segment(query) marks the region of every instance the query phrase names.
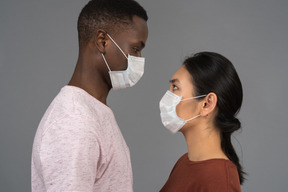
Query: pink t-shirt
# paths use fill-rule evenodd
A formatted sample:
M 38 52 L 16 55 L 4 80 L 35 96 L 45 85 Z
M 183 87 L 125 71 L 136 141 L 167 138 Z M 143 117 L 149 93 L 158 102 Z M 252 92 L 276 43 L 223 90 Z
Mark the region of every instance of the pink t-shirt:
M 40 123 L 35 136 L 32 155 L 32 192 L 47 191 L 52 192 L 56 191 L 91 192 L 129 192 L 133 191 L 133 182 L 130 153 L 111 109 L 90 95 L 82 89 L 72 86 L 64 86 L 50 105 L 43 117 Z

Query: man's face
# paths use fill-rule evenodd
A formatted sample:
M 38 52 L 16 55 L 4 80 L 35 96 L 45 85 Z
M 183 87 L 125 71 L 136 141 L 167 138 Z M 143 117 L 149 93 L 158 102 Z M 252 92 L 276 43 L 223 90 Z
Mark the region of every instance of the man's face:
M 131 54 L 129 55 L 141 57 L 141 52 L 145 45 L 148 35 L 148 29 L 146 21 L 141 18 L 137 16 L 133 16 L 133 22 L 132 27 L 123 31 L 116 32 L 116 34 L 117 35 L 111 36 L 115 42 L 116 42 L 126 55 Z M 125 70 L 127 67 L 127 60 L 125 57 L 113 42 L 110 40 L 106 50 L 106 54 L 105 56 L 110 67 L 112 71 Z

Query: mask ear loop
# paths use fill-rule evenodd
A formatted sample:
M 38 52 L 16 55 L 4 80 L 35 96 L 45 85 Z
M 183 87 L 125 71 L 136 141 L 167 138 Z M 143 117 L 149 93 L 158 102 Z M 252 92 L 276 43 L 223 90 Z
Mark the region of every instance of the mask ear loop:
M 193 97 L 191 98 L 183 99 L 180 101 L 192 100 L 190 99 L 195 99 L 207 96 L 208 95 L 201 95 L 199 96 Z
M 111 71 L 111 70 L 102 52 L 101 54 L 106 65 L 109 71 Z
M 187 120 L 185 121 L 187 122 L 196 118 L 200 116 L 200 114 Z
M 118 45 L 112 38 L 108 33 L 106 33 L 107 35 L 110 39 L 122 53 L 125 57 L 127 60 L 128 58 L 121 48 L 120 49 L 120 45 L 119 47 Z
M 201 95 L 199 96 L 193 97 L 191 98 L 183 99 L 180 101 L 184 101 L 188 100 L 195 99 L 207 96 L 208 95 Z M 200 114 L 187 120 L 185 121 L 187 122 L 196 118 L 200 116 Z

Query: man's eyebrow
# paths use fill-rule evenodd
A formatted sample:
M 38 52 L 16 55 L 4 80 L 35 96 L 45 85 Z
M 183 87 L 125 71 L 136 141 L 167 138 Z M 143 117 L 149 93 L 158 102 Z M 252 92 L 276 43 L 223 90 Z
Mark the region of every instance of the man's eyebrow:
M 181 82 L 177 79 L 172 79 L 168 81 L 171 83 L 179 82 L 179 83 Z
M 143 41 L 139 42 L 141 43 L 141 48 L 143 49 L 145 47 L 145 43 Z

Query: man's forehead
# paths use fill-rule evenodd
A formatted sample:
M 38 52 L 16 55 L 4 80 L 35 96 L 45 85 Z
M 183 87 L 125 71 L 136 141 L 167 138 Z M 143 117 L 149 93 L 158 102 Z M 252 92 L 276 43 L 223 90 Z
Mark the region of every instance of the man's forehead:
M 132 31 L 134 31 L 135 35 L 138 36 L 142 37 L 143 39 L 142 41 L 145 43 L 147 39 L 148 35 L 148 29 L 147 22 L 143 19 L 137 16 L 133 16 L 132 20 L 133 24 L 132 22 L 133 28 L 132 26 Z

